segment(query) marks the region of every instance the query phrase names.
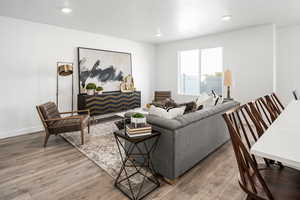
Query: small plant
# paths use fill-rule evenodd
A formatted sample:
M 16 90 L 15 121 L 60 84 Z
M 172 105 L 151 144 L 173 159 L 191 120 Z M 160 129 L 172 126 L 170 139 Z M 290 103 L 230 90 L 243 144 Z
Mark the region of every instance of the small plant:
M 93 90 L 97 88 L 96 84 L 94 83 L 89 83 L 86 85 L 86 89 L 89 90 Z
M 131 123 L 133 123 L 136 128 L 137 124 L 146 124 L 146 119 L 144 115 L 145 114 L 140 113 L 136 113 L 132 115 L 131 118 Z
M 144 118 L 145 116 L 143 114 L 139 113 L 136 113 L 131 116 L 134 118 Z
M 99 86 L 96 88 L 96 92 L 97 90 L 99 92 L 104 90 L 103 87 Z

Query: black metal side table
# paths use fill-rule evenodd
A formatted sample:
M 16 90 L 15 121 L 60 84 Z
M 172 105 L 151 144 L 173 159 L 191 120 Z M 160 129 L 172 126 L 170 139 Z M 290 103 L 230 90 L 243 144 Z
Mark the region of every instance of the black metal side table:
M 115 187 L 117 188 L 131 200 L 139 200 L 145 197 L 159 187 L 160 183 L 156 176 L 156 173 L 153 167 L 151 157 L 157 145 L 161 133 L 153 131 L 151 135 L 136 137 L 132 138 L 127 135 L 124 130 L 120 130 L 113 133 L 115 138 L 121 158 L 122 162 L 122 166 L 117 177 L 115 181 Z

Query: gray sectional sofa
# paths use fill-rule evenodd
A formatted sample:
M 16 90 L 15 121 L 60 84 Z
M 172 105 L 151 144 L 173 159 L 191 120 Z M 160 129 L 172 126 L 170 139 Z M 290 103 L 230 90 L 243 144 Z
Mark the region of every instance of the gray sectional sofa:
M 231 101 L 226 103 L 221 104 L 184 115 L 173 119 L 166 119 L 152 115 L 147 115 L 147 121 L 151 124 L 153 129 L 161 132 L 161 136 L 158 143 L 156 150 L 154 153 L 152 158 L 155 170 L 167 179 L 173 180 L 180 176 L 223 144 L 229 140 L 229 135 L 224 121 L 221 114 L 239 105 L 239 102 Z

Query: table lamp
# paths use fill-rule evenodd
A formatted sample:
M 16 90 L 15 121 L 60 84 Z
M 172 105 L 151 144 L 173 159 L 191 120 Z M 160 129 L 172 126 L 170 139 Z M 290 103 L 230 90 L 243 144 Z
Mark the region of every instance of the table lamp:
M 72 98 L 71 96 L 72 100 L 72 112 L 73 110 L 73 95 L 74 91 L 73 78 L 73 67 L 74 63 L 70 62 L 57 62 L 57 79 L 56 96 L 56 103 L 58 107 L 58 89 L 59 85 L 58 78 L 60 76 L 67 76 L 72 75 Z
M 227 88 L 227 98 L 226 96 L 225 100 L 233 100 L 230 95 L 230 88 L 232 85 L 232 74 L 230 70 L 226 70 L 224 73 L 224 86 L 228 87 Z

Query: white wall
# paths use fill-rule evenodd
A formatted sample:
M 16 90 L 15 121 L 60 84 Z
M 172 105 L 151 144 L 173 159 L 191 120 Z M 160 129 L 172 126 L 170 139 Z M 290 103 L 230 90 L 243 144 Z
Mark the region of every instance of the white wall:
M 293 99 L 292 92 L 295 89 L 297 89 L 299 95 L 300 93 L 300 36 L 300 25 L 296 26 L 291 26 L 279 28 L 277 30 L 277 82 L 276 86 L 277 88 L 277 92 L 285 105 Z
M 161 90 L 172 90 L 173 97 L 178 101 L 186 101 L 197 97 L 178 95 L 177 68 L 177 51 L 201 48 L 224 47 L 223 52 L 223 59 L 224 69 L 230 69 L 233 74 L 234 85 L 232 89 L 232 95 L 237 101 L 246 102 L 260 96 L 273 91 L 273 25 L 264 25 L 225 33 L 217 34 L 199 38 L 174 42 L 159 45 L 157 48 L 157 62 L 156 89 Z M 224 94 L 226 91 L 224 88 Z
M 0 79 L 0 88 L 2 92 L 2 97 L 0 101 L 0 138 L 41 130 L 41 125 L 34 106 L 50 100 L 55 101 L 56 81 L 56 61 L 71 61 L 76 64 L 77 55 L 76 50 L 77 46 L 128 52 L 132 52 L 133 74 L 138 90 L 142 90 L 142 105 L 152 100 L 153 90 L 171 90 L 176 101 L 188 101 L 197 97 L 177 95 L 177 51 L 200 48 L 224 47 L 224 69 L 230 68 L 233 73 L 234 85 L 232 89 L 232 95 L 237 101 L 245 102 L 271 92 L 274 88 L 285 104 L 292 99 L 291 91 L 297 88 L 300 94 L 300 60 L 299 55 L 300 37 L 300 26 L 292 26 L 275 29 L 272 25 L 260 26 L 229 32 L 191 39 L 162 44 L 155 46 L 123 39 L 95 34 L 10 18 L 0 17 L 0 64 L 1 68 Z M 70 88 L 70 77 L 60 79 L 60 103 L 61 110 L 69 110 L 71 97 Z M 78 91 L 77 74 L 77 69 L 74 75 L 75 95 Z M 272 76 L 276 72 L 276 79 Z M 74 99 L 76 108 L 76 95 Z
M 0 64 L 1 68 L 0 79 L 0 89 L 2 93 L 0 103 L 0 138 L 8 137 L 16 135 L 41 130 L 41 125 L 34 106 L 50 100 L 55 101 L 56 85 L 56 61 L 70 61 L 76 63 L 76 47 L 80 46 L 85 47 L 128 52 L 132 53 L 133 70 L 133 74 L 137 88 L 142 91 L 142 105 L 150 101 L 152 97 L 154 75 L 155 53 L 155 46 L 148 44 L 140 43 L 132 41 L 63 28 L 4 17 L 0 17 Z M 70 78 L 60 79 L 61 90 L 60 91 L 61 96 L 60 101 L 62 110 L 69 110 L 71 102 L 70 83 Z M 77 74 L 76 69 L 75 77 L 75 96 L 78 90 Z

